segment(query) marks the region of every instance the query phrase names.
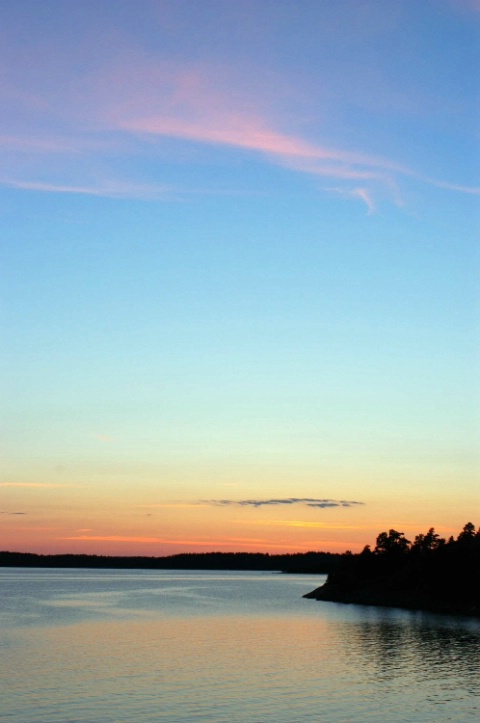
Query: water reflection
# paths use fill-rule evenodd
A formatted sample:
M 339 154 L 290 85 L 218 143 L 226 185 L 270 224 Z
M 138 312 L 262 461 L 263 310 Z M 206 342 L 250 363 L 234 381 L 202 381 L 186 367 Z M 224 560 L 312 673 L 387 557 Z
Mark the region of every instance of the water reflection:
M 316 603 L 300 598 L 311 583 L 286 576 L 196 575 L 181 579 L 175 577 L 107 576 L 107 590 L 98 576 L 76 582 L 72 574 L 64 584 L 57 578 L 52 595 L 48 594 L 45 577 L 36 582 L 21 578 L 16 596 L 29 595 L 18 618 L 11 603 L 4 642 L 9 644 L 8 653 L 0 657 L 0 685 L 3 691 L 2 714 L 13 723 L 51 723 L 70 720 L 80 723 L 118 723 L 122 721 L 167 721 L 171 723 L 306 723 L 439 723 L 478 720 L 480 623 L 472 621 L 391 610 Z M 23 615 L 41 599 L 43 612 L 38 625 L 25 625 Z
M 428 675 L 434 667 L 454 670 L 463 675 L 478 674 L 480 670 L 480 640 L 478 624 L 472 623 L 471 630 L 465 620 L 435 618 L 435 624 L 430 623 L 433 616 L 426 614 L 405 612 L 399 618 L 389 621 L 382 618 L 375 620 L 363 620 L 348 627 L 337 625 L 336 629 L 342 644 L 355 650 L 385 675 L 394 674 L 397 669 L 413 662 L 418 669 Z
M 464 720 L 458 712 L 459 704 L 468 705 L 469 715 L 478 715 L 480 692 L 480 627 L 477 621 L 412 612 L 383 610 L 376 614 L 370 611 L 370 616 L 347 626 L 336 623 L 335 628 L 340 643 L 353 666 L 361 666 L 381 690 L 388 689 L 391 696 L 398 692 L 399 686 L 405 691 L 409 707 L 420 715 L 426 706 L 457 706 L 457 716 L 451 720 Z

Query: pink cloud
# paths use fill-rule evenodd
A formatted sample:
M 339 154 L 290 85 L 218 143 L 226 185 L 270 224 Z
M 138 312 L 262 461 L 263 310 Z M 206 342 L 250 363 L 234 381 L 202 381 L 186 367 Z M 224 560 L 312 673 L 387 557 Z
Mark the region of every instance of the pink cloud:
M 102 147 L 114 152 L 145 153 L 145 141 L 176 139 L 192 143 L 226 147 L 262 155 L 271 163 L 296 172 L 344 182 L 343 196 L 362 200 L 370 214 L 374 212 L 378 197 L 383 196 L 400 205 L 397 179 L 414 178 L 428 184 L 467 194 L 479 194 L 479 189 L 432 179 L 387 158 L 309 140 L 304 130 L 298 127 L 292 108 L 297 108 L 295 94 L 282 91 L 282 78 L 269 78 L 269 84 L 262 74 L 243 76 L 237 71 L 204 64 L 181 64 L 155 61 L 130 49 L 129 56 L 85 77 L 75 87 L 75 93 L 65 101 L 56 97 L 53 105 L 57 120 L 63 117 L 64 135 L 49 138 L 9 135 L 0 136 L 0 148 L 23 152 L 29 163 L 22 173 L 16 162 L 0 181 L 3 185 L 25 190 L 122 198 L 165 199 L 173 190 L 159 185 L 128 182 L 106 178 L 89 180 L 94 160 L 92 152 Z M 57 158 L 73 153 L 82 153 L 83 178 L 65 183 L 61 167 L 57 176 L 50 166 L 51 178 L 43 179 L 45 164 L 40 160 L 42 173 L 35 174 L 35 157 L 46 153 L 55 154 Z M 75 141 L 79 123 L 86 131 Z
M 138 73 L 133 95 L 126 96 L 112 94 L 103 112 L 104 121 L 116 129 L 144 138 L 174 138 L 195 143 L 224 146 L 262 154 L 271 162 L 297 172 L 347 181 L 364 181 L 370 184 L 353 188 L 345 187 L 345 196 L 362 199 L 371 214 L 375 208 L 374 198 L 380 190 L 388 195 L 396 205 L 403 205 L 399 198 L 397 177 L 415 178 L 429 184 L 465 193 L 478 193 L 477 189 L 427 178 L 414 170 L 387 158 L 317 143 L 305 139 L 301 133 L 279 130 L 285 123 L 286 114 L 272 107 L 275 103 L 265 101 L 259 88 L 242 88 L 241 83 L 237 86 L 234 79 L 215 69 L 200 66 L 184 68 L 166 64 L 160 64 L 154 67 L 147 65 Z M 133 80 L 127 77 L 129 91 Z
M 314 145 L 301 139 L 283 134 L 267 127 L 262 120 L 226 112 L 222 117 L 222 110 L 217 106 L 215 119 L 206 118 L 196 122 L 180 118 L 160 117 L 149 117 L 124 121 L 120 123 L 120 127 L 132 132 L 164 136 L 208 143 L 234 146 L 267 154 L 289 157 L 319 160 L 338 161 L 344 163 L 353 163 L 376 166 L 386 165 L 382 161 L 362 155 Z
M 261 153 L 276 163 L 300 172 L 346 179 L 363 178 L 386 183 L 385 174 L 407 170 L 387 159 L 310 142 L 297 133 L 285 132 L 279 129 L 284 123 L 285 114 L 272 108 L 273 103 L 267 103 L 258 89 L 257 93 L 237 87 L 234 81 L 215 70 L 200 67 L 184 69 L 165 64 L 154 67 L 146 67 L 137 77 L 142 79 L 136 85 L 132 95 L 124 96 L 121 91 L 117 97 L 111 93 L 103 112 L 104 122 L 110 123 L 113 128 L 143 137 L 173 138 L 198 143 L 226 146 Z M 130 90 L 131 78 L 124 81 Z M 108 83 L 112 86 L 114 78 Z
M 107 131 L 121 131 L 114 137 L 118 146 L 128 146 L 128 139 L 173 138 L 189 142 L 229 147 L 262 154 L 271 162 L 297 172 L 346 180 L 364 180 L 387 186 L 391 181 L 389 175 L 399 169 L 387 160 L 306 141 L 301 135 L 280 130 L 285 115 L 271 107 L 276 103 L 251 81 L 245 89 L 231 75 L 212 67 L 198 65 L 180 66 L 170 63 L 153 63 L 144 58 L 132 57 L 127 65 L 113 67 L 85 81 L 68 112 L 79 116 L 72 119 L 75 124 L 84 115 L 83 121 L 90 130 L 90 135 L 78 142 L 73 136 L 69 141 L 67 132 L 60 138 L 25 137 L 10 135 L 0 136 L 0 146 L 29 155 L 82 153 L 82 165 L 88 164 L 88 152 L 96 149 L 88 147 L 88 139 L 98 144 Z M 108 179 L 74 183 L 56 179 L 35 179 L 30 165 L 19 178 L 19 169 L 0 180 L 3 185 L 20 189 L 67 194 L 91 195 L 118 198 L 130 197 L 152 199 L 164 197 L 171 189 L 145 184 L 127 183 Z

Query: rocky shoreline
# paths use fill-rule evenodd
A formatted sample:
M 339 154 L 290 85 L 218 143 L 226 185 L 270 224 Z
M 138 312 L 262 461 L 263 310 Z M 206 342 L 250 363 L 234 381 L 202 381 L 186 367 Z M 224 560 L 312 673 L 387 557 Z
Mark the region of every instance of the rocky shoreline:
M 473 617 L 480 617 L 480 606 L 474 603 L 460 602 L 453 602 L 452 600 L 435 598 L 421 590 L 403 590 L 398 586 L 388 580 L 357 586 L 350 588 L 327 581 L 325 584 L 304 595 L 304 598 L 322 601 L 369 606 L 397 608 L 415 611 L 421 611 L 451 615 L 463 615 Z

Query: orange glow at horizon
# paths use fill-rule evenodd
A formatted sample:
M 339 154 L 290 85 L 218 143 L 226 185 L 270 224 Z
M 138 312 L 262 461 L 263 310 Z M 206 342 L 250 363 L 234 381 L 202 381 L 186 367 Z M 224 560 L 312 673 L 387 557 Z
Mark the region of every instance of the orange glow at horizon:
M 308 505 L 319 491 L 305 485 L 302 497 L 287 497 L 287 486 L 274 496 L 265 481 L 265 494 L 259 497 L 246 484 L 242 495 L 236 490 L 235 498 L 224 500 L 218 493 L 222 486 L 213 484 L 201 489 L 201 495 L 189 489 L 183 494 L 167 493 L 147 484 L 140 484 L 136 487 L 107 484 L 102 486 L 85 484 L 52 485 L 45 483 L 13 483 L 3 486 L 1 495 L 2 549 L 13 551 L 42 553 L 163 556 L 197 551 L 268 552 L 289 553 L 315 551 L 338 552 L 359 552 L 367 545 L 374 546 L 378 533 L 393 528 L 403 532 L 409 540 L 433 527 L 442 536 L 456 535 L 468 520 L 459 507 L 454 516 L 448 499 L 438 497 L 434 511 L 427 497 L 418 504 L 419 496 L 399 507 L 384 495 L 378 502 L 365 487 L 362 504 L 325 500 L 326 508 L 321 509 Z M 342 488 L 346 500 L 353 498 L 347 483 Z

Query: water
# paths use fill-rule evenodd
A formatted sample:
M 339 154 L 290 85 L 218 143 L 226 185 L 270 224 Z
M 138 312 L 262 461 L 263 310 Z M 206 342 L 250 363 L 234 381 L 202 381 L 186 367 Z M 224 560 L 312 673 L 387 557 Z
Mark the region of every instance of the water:
M 387 609 L 342 605 L 302 599 L 302 595 L 322 583 L 320 576 L 291 576 L 268 573 L 0 569 L 0 720 L 13 723 L 137 723 L 157 721 L 172 723 L 299 723 L 303 721 L 327 723 L 434 723 L 480 721 L 480 621 Z

